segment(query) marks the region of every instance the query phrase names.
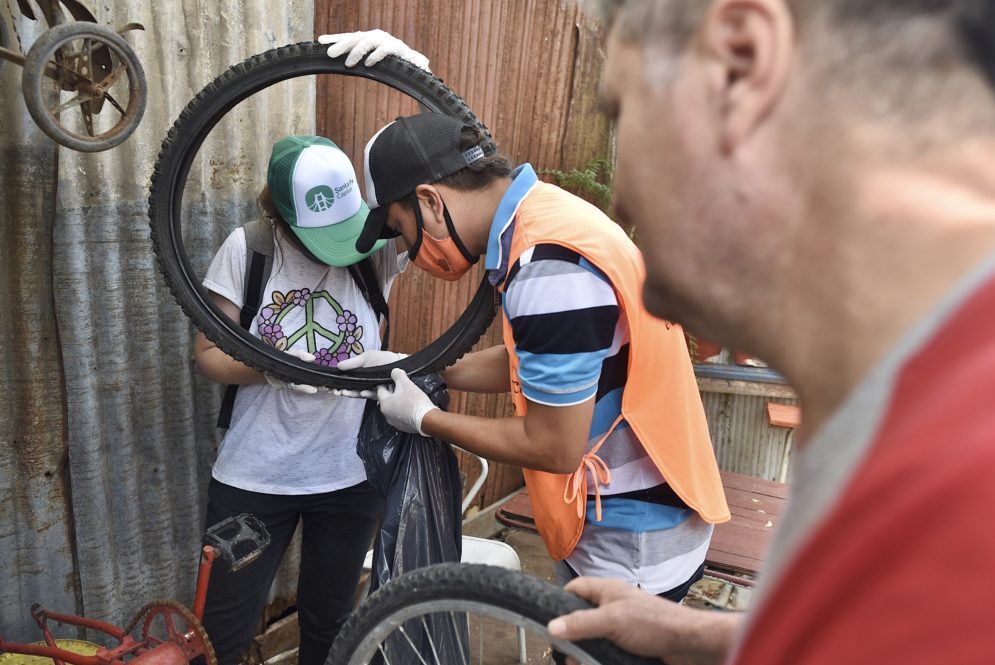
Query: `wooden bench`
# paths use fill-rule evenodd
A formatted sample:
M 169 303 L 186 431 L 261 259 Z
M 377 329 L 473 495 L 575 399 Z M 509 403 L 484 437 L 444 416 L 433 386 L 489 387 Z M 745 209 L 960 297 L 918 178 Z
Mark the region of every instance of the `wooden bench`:
M 775 526 L 783 510 L 787 496 L 787 485 L 731 472 L 720 472 L 731 514 L 731 520 L 715 526 L 710 548 L 706 556 L 706 574 L 744 586 L 752 586 Z M 527 489 L 523 489 L 497 509 L 496 519 L 506 526 L 537 533 Z

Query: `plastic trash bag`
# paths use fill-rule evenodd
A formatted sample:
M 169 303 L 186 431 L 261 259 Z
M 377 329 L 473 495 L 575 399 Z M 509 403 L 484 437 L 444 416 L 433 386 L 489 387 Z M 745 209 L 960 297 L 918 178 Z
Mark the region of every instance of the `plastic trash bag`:
M 450 444 L 433 438 L 398 431 L 386 422 L 376 402 L 370 401 L 364 414 L 356 450 L 364 464 L 369 482 L 386 498 L 381 525 L 375 540 L 370 585 L 370 594 L 405 572 L 433 564 L 460 561 L 462 538 L 462 486 L 457 459 Z M 464 649 L 468 642 L 466 618 L 449 615 L 432 615 L 427 622 L 406 626 L 408 642 L 395 633 L 384 646 L 387 663 L 421 663 L 415 652 L 439 654 L 440 662 L 468 662 Z M 449 397 L 445 382 L 438 373 L 412 379 L 431 399 L 434 404 L 444 410 L 448 407 Z

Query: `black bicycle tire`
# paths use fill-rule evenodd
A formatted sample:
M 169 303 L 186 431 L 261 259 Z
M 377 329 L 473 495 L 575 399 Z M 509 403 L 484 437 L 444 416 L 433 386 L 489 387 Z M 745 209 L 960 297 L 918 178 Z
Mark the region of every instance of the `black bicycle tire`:
M 227 112 L 256 92 L 287 79 L 314 74 L 336 74 L 370 79 L 389 86 L 415 99 L 431 111 L 445 113 L 487 131 L 461 98 L 435 76 L 391 55 L 373 67 L 345 67 L 345 57 L 328 58 L 325 46 L 312 41 L 271 49 L 233 66 L 204 87 L 184 109 L 164 139 L 151 178 L 149 212 L 152 241 L 160 271 L 180 307 L 204 335 L 231 356 L 260 371 L 290 382 L 335 388 L 362 389 L 390 382 L 390 370 L 397 366 L 414 375 L 438 371 L 454 363 L 478 341 L 492 321 L 496 310 L 496 292 L 485 277 L 462 316 L 440 337 L 420 351 L 392 365 L 353 370 L 346 374 L 335 369 L 301 361 L 266 345 L 224 315 L 211 300 L 195 275 L 183 248 L 180 230 L 183 190 L 190 165 L 208 134 Z
M 369 632 L 406 607 L 434 600 L 462 600 L 479 602 L 517 613 L 542 625 L 559 616 L 592 607 L 586 601 L 554 585 L 529 575 L 489 565 L 447 563 L 420 568 L 392 580 L 363 602 L 342 627 L 324 665 L 344 665 L 349 660 Z M 603 665 L 661 665 L 661 661 L 634 655 L 603 639 L 579 641 L 576 645 Z
M 42 33 L 26 54 L 22 77 L 22 91 L 29 114 L 41 130 L 53 140 L 61 145 L 74 150 L 87 153 L 104 151 L 119 145 L 129 138 L 141 122 L 147 102 L 147 83 L 143 68 L 135 52 L 123 37 L 104 25 L 80 21 L 75 21 L 54 26 Z M 107 132 L 93 137 L 86 137 L 64 128 L 52 118 L 45 107 L 43 85 L 48 79 L 44 76 L 45 65 L 62 43 L 71 38 L 91 37 L 98 39 L 117 51 L 119 56 L 127 63 L 130 95 L 126 115 Z

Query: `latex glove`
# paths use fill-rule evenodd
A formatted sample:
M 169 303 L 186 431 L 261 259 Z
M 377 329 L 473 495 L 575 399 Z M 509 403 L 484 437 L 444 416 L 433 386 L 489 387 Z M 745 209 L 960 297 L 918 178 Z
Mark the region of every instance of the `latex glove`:
M 265 379 L 270 386 L 277 390 L 288 390 L 302 394 L 315 395 L 318 391 L 318 387 L 312 385 L 291 383 L 278 379 L 268 374 L 264 374 Z M 307 351 L 299 350 L 289 350 L 287 354 L 306 362 L 314 362 L 315 356 Z
M 393 390 L 386 386 L 378 386 L 377 391 L 377 399 L 382 413 L 389 424 L 400 431 L 427 436 L 421 428 L 422 421 L 427 413 L 439 408 L 432 403 L 429 397 L 416 386 L 400 368 L 395 368 L 391 373 L 391 377 L 394 382 Z
M 388 365 L 408 357 L 407 354 L 378 350 L 370 350 L 344 360 L 338 363 L 337 368 L 344 371 L 350 371 L 358 368 Z M 376 399 L 376 388 L 362 390 L 334 389 L 330 392 L 335 395 L 355 398 Z
M 330 45 L 327 51 L 328 57 L 335 58 L 347 52 L 349 53 L 344 65 L 348 67 L 354 66 L 366 55 L 364 63 L 365 67 L 372 67 L 389 55 L 394 55 L 429 73 L 429 58 L 411 48 L 399 39 L 380 29 L 376 30 L 322 35 L 318 37 L 319 43 Z
M 379 350 L 369 350 L 341 361 L 337 364 L 337 369 L 344 371 L 348 371 L 360 368 L 388 365 L 408 357 L 408 354 Z

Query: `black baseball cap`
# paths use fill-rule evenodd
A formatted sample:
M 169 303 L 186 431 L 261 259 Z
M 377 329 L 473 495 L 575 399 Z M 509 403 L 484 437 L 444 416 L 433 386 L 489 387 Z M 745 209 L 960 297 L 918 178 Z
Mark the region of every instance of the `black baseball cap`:
M 463 127 L 473 127 L 445 114 L 428 112 L 408 117 L 400 117 L 379 130 L 366 145 L 364 153 L 364 172 L 367 204 L 370 210 L 363 229 L 356 242 L 357 252 L 368 252 L 380 238 L 389 238 L 396 236 L 385 224 L 388 205 L 409 196 L 418 185 L 436 182 L 495 152 L 496 148 L 489 138 L 467 150 L 460 150 L 460 138 Z

